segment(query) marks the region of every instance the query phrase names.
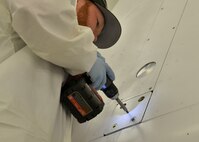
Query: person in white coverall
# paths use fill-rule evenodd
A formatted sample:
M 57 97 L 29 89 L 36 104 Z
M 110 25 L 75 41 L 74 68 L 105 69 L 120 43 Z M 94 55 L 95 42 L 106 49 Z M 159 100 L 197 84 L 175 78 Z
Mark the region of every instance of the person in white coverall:
M 0 142 L 71 142 L 71 120 L 70 113 L 63 111 L 59 101 L 62 82 L 67 79 L 67 74 L 76 75 L 87 72 L 90 76 L 93 83 L 93 87 L 98 90 L 106 83 L 106 74 L 114 81 L 114 73 L 105 60 L 97 51 L 97 47 L 102 49 L 110 47 L 118 41 L 121 33 L 121 27 L 116 17 L 107 9 L 105 0 L 43 0 L 0 0 Z

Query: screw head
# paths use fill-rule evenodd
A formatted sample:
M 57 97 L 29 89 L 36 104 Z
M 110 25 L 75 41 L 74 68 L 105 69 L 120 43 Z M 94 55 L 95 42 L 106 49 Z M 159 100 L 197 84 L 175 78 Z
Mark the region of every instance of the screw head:
M 143 101 L 145 98 L 144 96 L 143 96 L 139 98 L 138 101 L 139 102 Z
M 117 123 L 116 122 L 113 126 L 113 128 L 117 127 Z

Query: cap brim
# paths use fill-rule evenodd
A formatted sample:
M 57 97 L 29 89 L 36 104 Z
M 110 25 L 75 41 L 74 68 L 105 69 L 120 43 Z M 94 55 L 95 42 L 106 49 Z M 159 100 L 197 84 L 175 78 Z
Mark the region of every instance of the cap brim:
M 97 47 L 103 49 L 108 48 L 112 46 L 117 42 L 120 37 L 121 33 L 121 26 L 117 18 L 107 9 L 103 7 L 96 3 L 95 3 L 102 13 L 104 17 L 105 21 L 104 27 L 102 31 L 95 42 L 94 43 Z

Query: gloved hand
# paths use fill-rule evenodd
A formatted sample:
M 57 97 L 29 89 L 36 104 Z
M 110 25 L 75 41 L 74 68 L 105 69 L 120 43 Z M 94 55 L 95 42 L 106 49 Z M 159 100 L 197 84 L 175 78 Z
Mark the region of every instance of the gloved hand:
M 111 80 L 115 80 L 115 76 L 114 73 L 110 67 L 105 61 L 105 58 L 101 56 L 100 52 L 99 54 L 98 52 L 97 57 L 95 64 L 92 67 L 90 71 L 88 73 L 91 78 L 92 84 L 93 87 L 98 90 L 102 88 L 102 87 L 106 82 L 106 76 L 108 75 Z
M 110 66 L 106 63 L 106 73 L 113 82 L 115 79 L 115 75 L 113 71 Z M 101 58 L 105 63 L 105 58 L 98 52 L 97 53 L 97 57 Z

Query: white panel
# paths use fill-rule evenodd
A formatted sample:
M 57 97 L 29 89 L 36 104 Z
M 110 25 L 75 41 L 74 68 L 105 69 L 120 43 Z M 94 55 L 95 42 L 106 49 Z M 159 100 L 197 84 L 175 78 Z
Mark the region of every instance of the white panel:
M 116 45 L 109 49 L 105 50 L 99 50 L 106 57 L 106 61 L 111 65 L 116 75 L 116 82 L 115 80 L 116 85 L 119 89 L 121 98 L 127 98 L 126 96 L 130 97 L 134 96 L 139 95 L 148 91 L 148 89 L 137 93 L 134 89 L 134 84 L 136 81 L 136 72 L 135 67 L 138 63 L 137 60 L 142 53 L 143 43 L 147 37 L 150 32 L 158 13 L 163 0 L 124 0 L 118 2 L 113 11 L 118 18 L 121 23 L 122 29 L 122 34 L 120 39 Z
M 199 110 L 199 103 L 198 105 L 194 105 L 185 109 L 180 110 L 158 118 L 142 123 L 141 124 L 124 130 L 109 136 L 94 140 L 94 141 L 91 142 L 198 142 L 199 138 L 199 114 L 198 116 Z
M 80 142 L 78 141 L 85 142 L 92 141 L 99 138 L 103 137 L 104 135 L 108 135 L 113 133 L 121 129 L 124 129 L 134 125 L 139 124 L 142 120 L 143 118 L 151 96 L 151 92 L 148 92 L 148 93 L 140 95 L 141 96 L 134 97 L 126 101 L 123 102 L 126 103 L 126 106 L 129 111 L 129 115 L 121 109 L 118 105 L 116 101 L 111 101 L 111 103 L 105 105 L 105 107 L 102 113 L 100 114 L 95 118 L 84 124 L 79 124 L 79 123 L 75 121 L 74 126 L 74 130 L 78 131 L 78 138 L 77 135 L 74 131 L 73 136 L 73 141 L 76 142 Z M 142 101 L 138 101 L 141 97 L 145 97 Z M 131 121 L 131 118 L 134 118 L 134 121 Z M 87 137 L 84 136 L 86 135 Z
M 178 24 L 186 2 L 186 0 L 169 0 L 165 1 L 159 0 L 143 0 L 139 1 L 135 0 L 132 2 L 127 3 L 127 0 L 123 1 L 119 1 L 115 7 L 114 11 L 118 10 L 116 14 L 120 12 L 119 16 L 122 26 L 123 32 L 120 41 L 113 47 L 104 51 L 100 50 L 106 58 L 112 67 L 116 74 L 116 80 L 115 82 L 118 87 L 120 91 L 121 97 L 126 99 L 134 96 L 142 94 L 152 89 L 153 89 L 166 56 L 172 40 L 176 30 L 175 28 Z M 153 61 L 156 62 L 156 66 L 153 72 L 141 78 L 136 78 L 136 74 L 139 69 L 146 64 Z M 130 10 L 130 3 L 133 6 Z
M 198 9 L 199 1 L 197 0 L 189 0 L 186 8 L 175 37 L 174 39 L 166 61 L 161 73 L 160 77 L 155 88 L 153 96 L 146 114 L 145 120 L 173 111 L 180 109 L 199 102 L 199 93 L 198 89 L 199 75 L 199 67 L 198 63 L 199 59 L 199 30 L 198 25 L 199 27 L 199 7 Z
M 109 104 L 111 105 L 107 106 L 109 111 L 108 113 L 111 113 L 111 118 L 107 120 L 106 121 L 107 122 L 105 126 L 104 134 L 105 136 L 122 130 L 126 128 L 131 127 L 140 123 L 141 123 L 143 118 L 148 104 L 151 97 L 151 92 L 132 98 L 128 100 L 123 102 L 126 106 L 129 112 L 128 114 L 122 109 L 121 109 L 119 105 L 113 106 L 115 105 Z M 96 129 L 92 129 L 95 131 L 96 131 Z M 103 122 L 105 123 L 105 121 Z

